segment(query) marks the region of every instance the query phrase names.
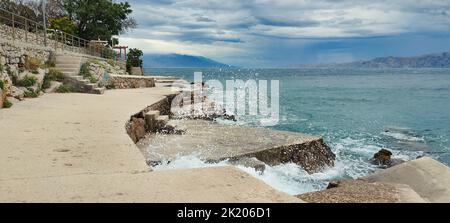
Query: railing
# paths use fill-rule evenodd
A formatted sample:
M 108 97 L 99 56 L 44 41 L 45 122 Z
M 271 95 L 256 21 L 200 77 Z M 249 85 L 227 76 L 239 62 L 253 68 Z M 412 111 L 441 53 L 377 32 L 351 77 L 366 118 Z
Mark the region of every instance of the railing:
M 0 9 L 0 39 L 5 38 L 14 41 L 19 41 L 44 46 L 50 47 L 56 50 L 65 50 L 83 54 L 86 54 L 107 59 L 119 59 L 115 51 L 103 45 L 57 30 L 49 29 L 45 29 L 44 25 L 41 23 L 7 11 L 3 9 Z

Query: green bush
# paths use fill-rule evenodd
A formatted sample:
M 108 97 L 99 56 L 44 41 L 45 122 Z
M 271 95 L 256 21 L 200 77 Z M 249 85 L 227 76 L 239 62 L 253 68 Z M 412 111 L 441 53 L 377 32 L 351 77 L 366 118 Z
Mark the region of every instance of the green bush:
M 60 81 L 60 82 L 64 81 L 64 74 L 60 71 L 56 69 L 52 68 L 51 68 L 46 76 L 48 76 L 48 78 L 49 78 L 53 81 Z
M 0 73 L 4 71 L 4 67 L 3 64 L 0 64 Z
M 90 84 L 91 83 L 93 83 L 94 84 L 98 82 L 98 78 L 93 76 L 89 77 Z
M 3 90 L 4 90 L 4 85 L 5 85 L 3 81 L 4 80 L 0 80 L 0 89 Z
M 62 85 L 57 89 L 57 93 L 69 93 L 74 92 L 74 87 L 70 85 L 62 84 L 64 85 Z
M 51 68 L 47 74 L 45 75 L 42 86 L 42 89 L 48 89 L 51 85 L 51 81 L 57 81 L 61 82 L 64 81 L 64 77 L 63 73 L 56 69 L 52 68 Z
M 35 91 L 32 89 L 28 88 L 27 91 L 24 92 L 24 97 L 27 98 L 37 98 L 39 95 L 39 90 Z
M 90 62 L 87 62 L 83 64 L 82 65 L 80 69 L 79 75 L 85 78 L 89 78 L 91 76 L 90 69 Z
M 3 103 L 3 108 L 11 108 L 13 105 L 10 101 L 6 99 Z
M 29 87 L 34 86 L 37 82 L 37 78 L 35 77 L 26 75 L 22 80 L 16 80 L 18 86 Z

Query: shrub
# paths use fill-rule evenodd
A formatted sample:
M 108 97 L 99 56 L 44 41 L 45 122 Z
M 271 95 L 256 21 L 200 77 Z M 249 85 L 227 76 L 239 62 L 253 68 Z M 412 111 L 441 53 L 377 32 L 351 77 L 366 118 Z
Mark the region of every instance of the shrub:
M 4 85 L 5 85 L 3 80 L 0 80 L 0 90 L 4 90 Z
M 83 64 L 82 65 L 80 69 L 79 75 L 85 78 L 89 78 L 91 76 L 90 69 L 90 62 L 87 62 Z
M 64 74 L 60 71 L 56 69 L 52 68 L 51 68 L 46 76 L 48 76 L 51 80 L 56 81 L 60 81 L 60 82 L 64 81 Z
M 42 86 L 42 89 L 48 89 L 51 85 L 51 81 L 57 81 L 61 82 L 65 80 L 63 73 L 57 69 L 51 68 L 47 74 L 45 75 Z
M 76 23 L 69 18 L 71 17 L 64 16 L 66 17 L 54 18 L 49 18 L 49 28 L 52 29 L 60 30 L 67 33 L 72 34 L 74 34 L 76 29 Z
M 25 63 L 24 65 L 25 69 L 29 70 L 34 71 L 41 67 L 42 65 L 42 61 L 40 59 L 32 57 L 26 57 L 25 59 Z
M 6 99 L 3 103 L 3 108 L 11 108 L 13 105 L 10 101 Z
M 32 72 L 32 73 L 37 75 L 38 73 L 39 75 L 39 71 L 35 70 L 33 71 Z
M 116 66 L 116 62 L 112 59 L 108 59 L 107 62 L 108 64 L 114 67 Z
M 35 77 L 26 75 L 22 80 L 16 80 L 18 86 L 29 87 L 34 86 L 37 82 L 37 78 Z
M 38 91 L 34 91 L 33 89 L 26 89 L 28 90 L 24 92 L 24 97 L 27 98 L 37 98 L 39 95 Z
M 51 80 L 46 77 L 48 76 L 45 76 L 43 81 L 42 88 L 42 89 L 46 89 L 50 88 L 51 84 Z
M 0 64 L 0 73 L 4 71 L 4 67 L 3 64 Z
M 62 85 L 57 89 L 57 93 L 69 93 L 74 92 L 74 87 L 70 85 L 62 84 L 64 85 Z
M 98 82 L 98 78 L 93 76 L 89 77 L 90 84 L 91 83 L 97 83 Z

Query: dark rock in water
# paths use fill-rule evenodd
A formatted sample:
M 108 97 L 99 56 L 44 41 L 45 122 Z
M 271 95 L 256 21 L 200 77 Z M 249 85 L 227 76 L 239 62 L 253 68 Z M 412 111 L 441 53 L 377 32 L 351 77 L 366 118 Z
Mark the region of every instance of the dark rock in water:
M 370 160 L 372 164 L 377 165 L 383 166 L 388 165 L 391 161 L 392 152 L 388 151 L 390 150 L 382 149 L 374 155 L 374 157 Z
M 386 149 L 381 149 L 380 151 L 376 153 L 372 159 L 369 161 L 374 165 L 378 165 L 383 168 L 389 168 L 391 167 L 402 163 L 406 161 L 399 159 L 395 159 L 391 158 L 393 154 L 392 153 L 392 152 Z
M 333 181 L 329 182 L 329 183 L 327 187 L 327 189 L 330 189 L 338 187 L 340 183 L 340 181 Z

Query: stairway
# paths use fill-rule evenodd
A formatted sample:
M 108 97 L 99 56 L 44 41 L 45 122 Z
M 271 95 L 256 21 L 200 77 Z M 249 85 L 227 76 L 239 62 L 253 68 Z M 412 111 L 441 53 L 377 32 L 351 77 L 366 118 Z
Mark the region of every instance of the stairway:
M 85 79 L 79 75 L 80 68 L 84 60 L 82 56 L 73 54 L 61 53 L 56 53 L 56 68 L 64 74 L 66 81 L 64 81 L 73 84 L 77 91 L 84 93 L 97 94 L 102 94 L 106 91 L 104 87 L 100 87 L 96 84 L 90 83 L 90 81 Z
M 160 115 L 160 112 L 156 110 L 152 110 L 148 112 L 147 112 L 144 117 L 145 117 L 145 121 L 147 126 L 147 130 L 150 132 L 158 132 L 165 129 L 166 128 L 169 121 L 169 116 L 165 115 Z

